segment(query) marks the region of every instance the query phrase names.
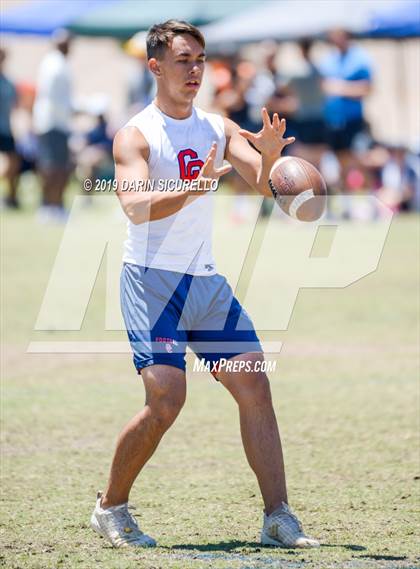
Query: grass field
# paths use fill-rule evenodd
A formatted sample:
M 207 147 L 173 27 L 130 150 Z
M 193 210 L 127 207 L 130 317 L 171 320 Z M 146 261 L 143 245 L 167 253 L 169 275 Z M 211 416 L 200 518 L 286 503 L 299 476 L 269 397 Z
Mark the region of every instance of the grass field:
M 246 463 L 240 441 L 237 412 L 227 392 L 206 374 L 193 374 L 189 357 L 188 403 L 137 482 L 131 496 L 143 528 L 159 541 L 157 550 L 112 550 L 89 529 L 88 524 L 97 489 L 103 488 L 117 435 L 122 426 L 143 404 L 143 388 L 132 367 L 130 356 L 122 354 L 26 354 L 30 340 L 78 338 L 77 333 L 34 333 L 33 328 L 63 230 L 36 224 L 32 211 L 19 214 L 5 213 L 2 222 L 2 322 L 3 326 L 2 383 L 2 493 L 0 565 L 9 568 L 159 568 L 163 569 L 222 568 L 406 568 L 420 567 L 418 501 L 420 484 L 418 430 L 418 286 L 419 224 L 416 216 L 394 218 L 377 271 L 348 288 L 301 290 L 288 331 L 265 334 L 266 339 L 278 339 L 285 343 L 270 382 L 283 439 L 291 504 L 303 520 L 305 529 L 323 542 L 317 551 L 278 550 L 257 544 L 263 511 L 255 479 Z M 80 337 L 124 339 L 123 332 L 102 332 L 104 274 L 101 270 Z M 228 221 L 220 218 L 218 231 L 231 236 L 224 244 L 222 265 L 235 260 L 235 242 L 245 228 L 228 226 Z

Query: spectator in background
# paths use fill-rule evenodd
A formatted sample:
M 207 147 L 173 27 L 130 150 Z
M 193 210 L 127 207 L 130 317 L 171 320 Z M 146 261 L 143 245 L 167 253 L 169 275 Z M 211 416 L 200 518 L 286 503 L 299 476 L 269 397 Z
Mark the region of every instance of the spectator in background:
M 302 39 L 299 43 L 300 52 L 302 57 L 303 67 L 302 73 L 292 78 L 288 84 L 289 96 L 294 97 L 292 108 L 296 108 L 289 119 L 293 126 L 296 138 L 293 153 L 311 162 L 319 168 L 322 154 L 326 151 L 326 138 L 324 116 L 325 95 L 322 86 L 322 75 L 311 59 L 312 39 Z
M 124 49 L 127 54 L 131 57 L 128 80 L 127 103 L 127 112 L 130 117 L 144 109 L 153 100 L 155 93 L 155 82 L 152 75 L 147 66 L 146 41 L 147 32 L 138 32 L 125 44 Z
M 18 102 L 18 106 L 16 110 L 16 150 L 20 160 L 19 169 L 19 176 L 28 172 L 37 173 L 38 151 L 38 141 L 33 129 L 33 110 L 36 93 L 36 88 L 34 84 L 30 82 L 20 82 L 17 84 Z
M 259 130 L 260 125 L 255 123 L 251 115 L 251 105 L 248 99 L 248 95 L 255 79 L 256 73 L 256 69 L 253 63 L 244 60 L 236 61 L 231 59 L 229 72 L 230 80 L 215 94 L 214 105 L 217 110 L 238 124 L 242 128 L 253 132 Z M 232 220 L 237 223 L 241 223 L 247 219 L 250 211 L 250 204 L 246 194 L 251 193 L 250 189 L 240 176 L 234 170 L 225 177 L 225 181 L 231 185 L 235 197 L 233 207 Z
M 293 95 L 289 87 L 287 78 L 279 70 L 277 65 L 278 45 L 275 41 L 270 40 L 264 43 L 263 48 L 265 52 L 263 70 L 259 72 L 259 76 L 264 75 L 270 79 L 271 83 L 271 90 L 268 84 L 265 85 L 266 100 L 260 102 L 260 107 L 265 106 L 271 116 L 275 113 L 278 113 L 280 117 L 287 119 L 287 126 L 285 136 L 296 136 L 296 132 L 292 118 L 297 108 L 297 100 Z M 271 212 L 275 202 L 269 198 L 265 197 L 262 204 L 262 216 L 268 216 Z M 283 154 L 285 157 L 289 154 L 289 149 L 285 148 Z
M 232 66 L 230 73 L 230 82 L 227 87 L 216 94 L 215 101 L 216 107 L 224 112 L 224 114 L 239 124 L 243 128 L 247 130 L 255 128 L 255 125 L 250 115 L 250 104 L 247 98 L 247 94 L 253 83 L 256 73 L 255 65 L 245 60 L 241 60 Z
M 265 105 L 270 115 L 277 112 L 281 118 L 287 119 L 287 125 L 286 136 L 296 136 L 296 132 L 293 117 L 294 114 L 297 110 L 298 103 L 289 86 L 289 79 L 280 72 L 277 66 L 276 61 L 278 50 L 278 45 L 274 42 L 267 42 L 265 48 L 266 52 L 264 60 L 265 69 L 270 73 L 273 85 L 273 91 L 268 97 Z M 285 149 L 284 155 L 287 155 L 288 150 Z
M 83 133 L 79 133 L 73 136 L 70 142 L 71 147 L 76 157 L 77 166 L 76 171 L 77 177 L 82 180 L 91 179 L 93 188 L 97 179 L 113 179 L 114 167 L 112 155 L 113 137 L 109 127 L 108 120 L 106 115 L 108 110 L 108 100 L 106 95 L 100 94 L 92 98 L 90 104 L 86 106 L 85 112 L 92 117 L 94 121 L 91 128 Z
M 349 33 L 344 30 L 338 29 L 331 31 L 328 35 L 328 40 L 336 49 L 328 55 L 321 65 L 320 70 L 324 79 L 322 84 L 326 97 L 324 113 L 329 146 L 337 155 L 341 169 L 341 178 L 344 182 L 343 190 L 348 189 L 345 184 L 349 170 L 354 167 L 355 158 L 352 152 L 356 139 L 365 129 L 365 123 L 363 109 L 363 100 L 370 93 L 372 78 L 371 64 L 367 55 L 360 47 L 351 44 Z
M 17 187 L 19 171 L 19 158 L 16 152 L 15 142 L 11 127 L 11 114 L 13 109 L 17 102 L 17 94 L 16 89 L 12 82 L 8 79 L 4 73 L 4 64 L 6 57 L 6 52 L 0 48 L 0 149 L 0 153 L 4 153 L 7 158 L 6 178 L 8 183 L 8 193 L 5 198 L 4 202 L 6 206 L 15 209 L 19 208 L 19 204 L 17 200 Z
M 418 170 L 418 160 L 410 160 L 410 156 L 406 148 L 402 146 L 388 147 L 389 157 L 382 169 L 381 176 L 381 188 L 378 193 L 378 197 L 387 205 L 397 211 L 407 211 L 411 209 L 416 209 L 416 201 L 418 202 L 419 183 L 418 182 L 418 171 L 416 174 L 416 164 Z
M 38 167 L 42 178 L 43 202 L 40 211 L 40 221 L 63 221 L 66 217 L 63 202 L 64 193 L 71 170 L 71 165 L 68 142 L 71 129 L 72 107 L 72 95 L 70 71 L 67 60 L 71 43 L 71 35 L 65 30 L 58 30 L 53 37 L 53 48 L 44 58 L 40 67 L 37 85 L 37 91 L 33 114 L 34 130 L 38 137 L 39 148 L 38 159 Z

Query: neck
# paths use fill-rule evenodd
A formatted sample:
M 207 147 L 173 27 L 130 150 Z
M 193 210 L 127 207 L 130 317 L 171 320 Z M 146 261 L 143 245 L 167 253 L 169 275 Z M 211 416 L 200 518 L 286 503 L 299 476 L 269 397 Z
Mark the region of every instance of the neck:
M 189 101 L 184 103 L 175 102 L 166 96 L 161 93 L 157 93 L 156 97 L 154 101 L 155 105 L 165 114 L 172 118 L 181 120 L 187 118 L 191 115 L 193 106 L 193 102 Z

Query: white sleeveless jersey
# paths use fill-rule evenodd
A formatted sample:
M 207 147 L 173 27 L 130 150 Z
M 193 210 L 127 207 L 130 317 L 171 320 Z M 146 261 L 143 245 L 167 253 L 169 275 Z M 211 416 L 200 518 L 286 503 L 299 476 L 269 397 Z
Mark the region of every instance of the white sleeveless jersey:
M 212 250 L 213 192 L 209 192 L 195 199 L 176 213 L 162 219 L 136 225 L 128 220 L 128 237 L 124 244 L 123 262 L 196 275 L 212 275 L 216 273 Z M 151 191 L 159 191 L 159 184 L 177 184 L 181 180 L 196 178 L 214 141 L 218 144 L 215 163 L 217 167 L 222 166 L 226 143 L 223 118 L 218 115 L 206 112 L 194 107 L 192 113 L 187 119 L 178 120 L 166 115 L 153 102 L 134 117 L 125 125 L 137 127 L 142 133 L 149 145 L 150 151 L 148 162 Z

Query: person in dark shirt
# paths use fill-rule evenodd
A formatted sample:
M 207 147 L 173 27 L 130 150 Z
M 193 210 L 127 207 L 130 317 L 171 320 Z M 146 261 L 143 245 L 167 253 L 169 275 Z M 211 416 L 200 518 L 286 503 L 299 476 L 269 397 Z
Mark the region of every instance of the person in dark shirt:
M 1 102 L 0 109 L 0 153 L 4 153 L 7 158 L 7 167 L 5 175 L 8 182 L 8 193 L 4 202 L 6 206 L 15 209 L 19 208 L 19 204 L 17 198 L 17 189 L 19 169 L 19 158 L 17 152 L 14 138 L 11 127 L 11 117 L 12 111 L 17 102 L 17 92 L 15 87 L 8 77 L 4 73 L 4 64 L 6 57 L 6 51 L 0 48 L 0 98 Z
M 302 72 L 292 77 L 288 84 L 289 93 L 295 100 L 295 110 L 291 115 L 288 122 L 293 125 L 296 138 L 296 146 L 293 153 L 307 160 L 319 168 L 322 156 L 326 149 L 326 132 L 324 118 L 325 95 L 322 86 L 323 79 L 320 71 L 313 61 L 311 53 L 313 41 L 308 38 L 304 38 L 299 43 L 300 52 L 302 60 Z
M 105 114 L 101 113 L 96 116 L 96 122 L 92 129 L 83 134 L 74 146 L 77 157 L 77 168 L 78 176 L 83 180 L 90 179 L 94 185 L 96 179 L 102 178 L 107 179 L 112 178 L 113 174 L 112 149 L 113 140 L 109 132 L 108 122 Z

